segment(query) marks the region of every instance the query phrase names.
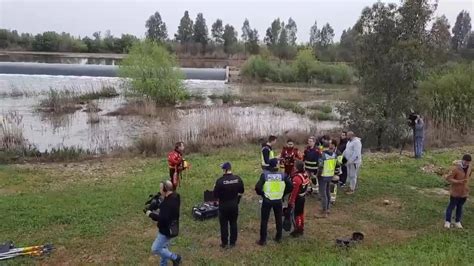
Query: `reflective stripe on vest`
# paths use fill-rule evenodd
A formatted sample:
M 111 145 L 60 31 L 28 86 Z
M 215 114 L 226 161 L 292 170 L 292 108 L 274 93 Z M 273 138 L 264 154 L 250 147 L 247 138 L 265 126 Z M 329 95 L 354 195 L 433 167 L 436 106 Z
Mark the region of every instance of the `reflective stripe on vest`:
M 326 155 L 323 156 L 327 156 L 327 159 L 325 159 L 323 165 L 323 169 L 322 176 L 325 177 L 330 177 L 334 176 L 336 165 L 337 161 L 335 156 Z
M 266 163 L 265 162 L 263 154 L 263 150 L 264 148 L 268 148 L 269 147 L 264 147 L 263 149 L 262 147 L 261 156 L 261 164 L 263 167 L 267 167 L 270 165 Z M 274 157 L 275 159 L 274 151 L 270 149 L 269 156 L 269 160 L 273 159 Z
M 308 161 L 303 162 L 305 163 L 305 168 L 311 170 L 317 170 L 318 168 L 318 162 Z
M 270 200 L 279 200 L 283 198 L 284 192 L 286 186 L 284 181 L 284 177 L 282 173 L 266 173 L 265 176 L 265 182 L 263 187 L 263 191 L 266 198 Z

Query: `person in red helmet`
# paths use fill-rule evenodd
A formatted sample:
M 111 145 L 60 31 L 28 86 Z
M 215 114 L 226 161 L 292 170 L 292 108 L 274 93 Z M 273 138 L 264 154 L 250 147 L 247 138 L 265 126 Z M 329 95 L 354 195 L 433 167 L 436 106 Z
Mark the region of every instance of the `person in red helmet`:
M 310 185 L 310 179 L 304 168 L 304 163 L 301 161 L 296 161 L 295 165 L 296 171 L 292 177 L 293 188 L 291 193 L 289 199 L 288 207 L 293 210 L 294 220 L 294 231 L 290 235 L 294 237 L 298 237 L 302 235 L 304 230 L 304 213 L 305 199 L 306 193 Z
M 281 154 L 280 155 L 280 166 L 285 169 L 285 174 L 287 174 L 287 176 L 292 176 L 292 174 L 294 170 L 295 162 L 296 160 L 300 160 L 302 159 L 299 153 L 299 149 L 294 146 L 294 142 L 290 139 L 288 139 L 286 145 L 282 150 Z
M 177 142 L 173 151 L 171 151 L 168 155 L 168 161 L 170 180 L 172 182 L 173 186 L 173 190 L 175 190 L 179 186 L 180 178 L 182 171 L 186 169 L 188 166 L 186 161 L 184 160 L 183 155 L 184 149 L 185 147 L 183 142 Z

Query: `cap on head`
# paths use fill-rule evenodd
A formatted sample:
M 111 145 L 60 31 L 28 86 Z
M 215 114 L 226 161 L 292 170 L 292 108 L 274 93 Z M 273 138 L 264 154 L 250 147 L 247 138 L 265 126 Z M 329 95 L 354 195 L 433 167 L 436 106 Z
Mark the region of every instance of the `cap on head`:
M 278 159 L 276 158 L 272 158 L 274 159 L 270 159 L 269 162 L 269 167 L 272 168 L 276 168 L 278 165 Z
M 470 154 L 465 154 L 462 158 L 463 161 L 471 162 L 472 160 L 472 158 Z
M 221 169 L 226 170 L 230 170 L 232 167 L 230 162 L 224 162 L 221 166 L 220 165 Z

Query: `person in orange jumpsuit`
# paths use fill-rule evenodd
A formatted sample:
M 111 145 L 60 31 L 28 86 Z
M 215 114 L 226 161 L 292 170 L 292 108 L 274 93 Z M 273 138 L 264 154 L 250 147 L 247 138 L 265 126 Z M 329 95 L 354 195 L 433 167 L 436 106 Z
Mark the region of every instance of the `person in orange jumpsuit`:
M 168 161 L 170 180 L 172 182 L 173 186 L 173 190 L 177 190 L 176 189 L 179 185 L 181 172 L 185 169 L 185 161 L 183 157 L 184 148 L 184 143 L 182 142 L 177 142 L 173 151 L 171 151 L 168 155 Z

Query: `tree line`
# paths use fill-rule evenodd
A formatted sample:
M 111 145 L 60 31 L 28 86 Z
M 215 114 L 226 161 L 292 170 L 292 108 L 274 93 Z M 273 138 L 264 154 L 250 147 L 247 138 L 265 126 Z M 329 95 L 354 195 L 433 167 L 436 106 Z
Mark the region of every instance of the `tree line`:
M 156 12 L 147 19 L 145 24 L 146 30 L 145 34 L 147 39 L 162 43 L 171 51 L 180 54 L 209 54 L 220 52 L 227 56 L 235 54 L 253 55 L 267 53 L 282 59 L 294 59 L 298 50 L 311 48 L 315 56 L 322 61 L 344 61 L 351 62 L 355 60 L 357 32 L 355 26 L 344 30 L 338 42 L 334 42 L 334 29 L 328 22 L 320 26 L 316 20 L 309 30 L 310 34 L 309 43 L 297 43 L 297 36 L 298 28 L 295 20 L 291 17 L 286 21 L 276 18 L 270 25 L 262 38 L 257 30 L 251 27 L 249 20 L 245 19 L 239 33 L 233 25 L 225 24 L 222 19 L 217 19 L 211 26 L 210 33 L 203 13 L 198 13 L 194 21 L 190 16 L 189 12 L 185 11 L 180 21 L 177 32 L 171 37 L 168 33 L 167 25 L 162 19 L 160 13 Z M 128 53 L 132 44 L 138 40 L 136 36 L 128 34 L 123 34 L 119 37 L 113 36 L 110 31 L 93 33 L 91 37 L 76 37 L 64 32 L 60 33 L 49 31 L 34 35 L 27 33 L 19 33 L 15 30 L 0 29 L 0 49 L 11 49 L 55 52 Z M 474 33 L 471 29 L 471 20 L 469 12 L 463 10 L 458 15 L 452 30 L 446 16 L 436 17 L 428 33 L 428 42 L 437 55 L 437 59 L 447 60 L 450 55 L 474 48 Z

